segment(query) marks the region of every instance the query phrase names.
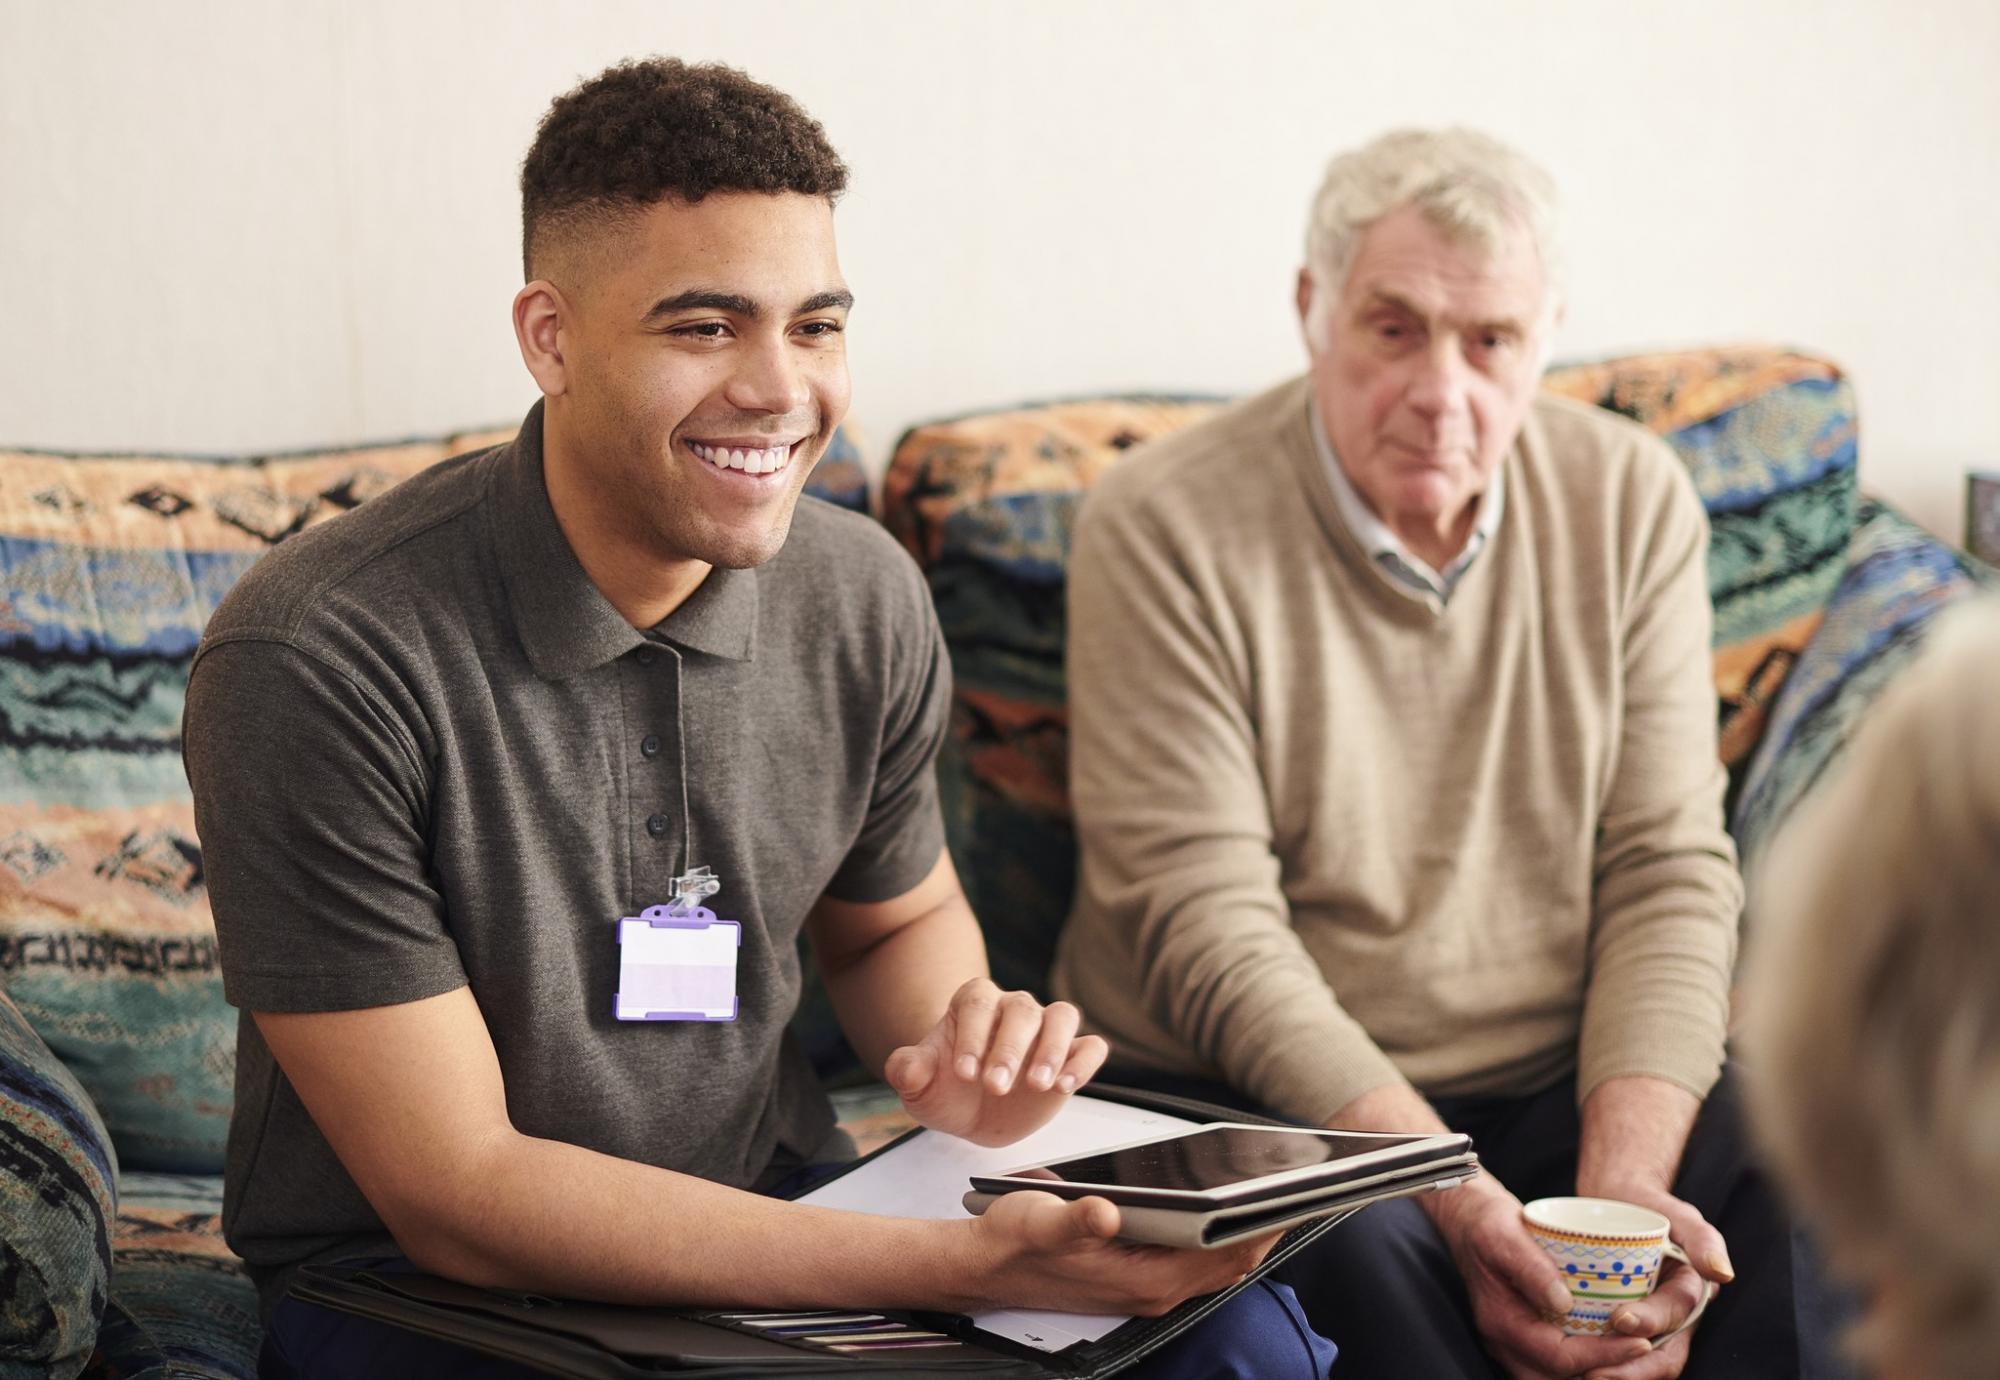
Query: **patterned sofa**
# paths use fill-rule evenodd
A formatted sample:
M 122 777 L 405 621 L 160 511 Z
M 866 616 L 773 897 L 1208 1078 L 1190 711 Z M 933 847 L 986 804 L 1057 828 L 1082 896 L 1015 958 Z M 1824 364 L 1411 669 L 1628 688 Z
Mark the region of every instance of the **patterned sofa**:
M 0 454 L 0 1376 L 252 1376 L 258 1335 L 253 1293 L 219 1236 L 220 1165 L 232 1089 L 235 1014 L 224 1004 L 177 737 L 188 662 L 203 622 L 230 584 L 268 546 L 453 453 L 505 438 L 498 432 L 333 454 L 227 459 Z M 1620 360 L 1555 372 L 1548 386 L 1622 411 L 1663 432 L 1688 460 L 1712 516 L 1718 695 L 1732 777 L 1732 825 L 1751 858 L 1847 737 L 1852 722 L 1908 655 L 1935 609 L 1984 582 L 1983 571 L 1855 491 L 1856 434 L 1851 392 L 1835 366 L 1793 351 L 1744 349 Z M 1040 988 L 1073 878 L 1064 766 L 1062 581 L 1070 518 L 1091 479 L 1140 441 L 1210 413 L 1215 400 L 1123 398 L 1025 408 L 915 428 L 897 446 L 884 483 L 884 517 L 928 573 L 959 677 L 953 739 L 942 767 L 953 846 L 1005 982 Z M 850 446 L 829 457 L 813 480 L 822 496 L 860 507 L 862 476 Z M 801 1029 L 829 1069 L 842 1057 L 821 1004 L 802 1012 Z M 849 1102 L 850 1124 L 880 1136 L 896 1119 L 866 1094 Z

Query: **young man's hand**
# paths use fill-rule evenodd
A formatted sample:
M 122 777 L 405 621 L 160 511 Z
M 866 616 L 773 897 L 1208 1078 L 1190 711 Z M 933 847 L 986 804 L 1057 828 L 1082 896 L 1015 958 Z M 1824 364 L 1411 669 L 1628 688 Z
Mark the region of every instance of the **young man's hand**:
M 1182 1249 L 1114 1241 L 1119 1225 L 1118 1209 L 1102 1197 L 1069 1201 L 1035 1190 L 1004 1194 L 970 1224 L 974 1257 L 966 1263 L 980 1293 L 967 1306 L 1006 1306 L 1072 1312 L 1160 1316 L 1186 1299 L 1232 1287 L 1256 1267 L 1283 1233 L 1275 1233 L 1211 1250 Z
M 1078 1036 L 1079 1014 L 1074 1006 L 1060 1001 L 1045 1007 L 1027 992 L 1003 992 L 988 978 L 971 979 L 957 990 L 946 1013 L 920 1043 L 895 1049 L 887 1059 L 883 1074 L 918 1123 L 983 1145 L 998 1146 L 1018 1140 L 1049 1122 L 1067 1097 L 1088 1082 L 1106 1060 L 1109 1046 L 1098 1036 Z

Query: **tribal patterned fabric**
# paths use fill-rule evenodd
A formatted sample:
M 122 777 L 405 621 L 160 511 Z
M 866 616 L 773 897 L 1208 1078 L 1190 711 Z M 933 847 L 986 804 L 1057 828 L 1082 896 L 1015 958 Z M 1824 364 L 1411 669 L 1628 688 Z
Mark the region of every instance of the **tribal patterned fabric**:
M 1943 544 L 1886 504 L 1866 499 L 1861 508 L 1844 575 L 1827 606 L 1823 621 L 1772 707 L 1770 724 L 1748 769 L 1731 823 L 1751 890 L 1745 924 L 1755 923 L 1757 865 L 1782 825 L 1855 732 L 1861 718 L 1897 673 L 1914 657 L 1928 635 L 1932 621 L 1946 606 L 1984 590 L 2000 587 L 2000 577 L 1976 560 Z
M 953 732 L 939 769 L 952 846 L 973 907 L 986 927 L 997 980 L 1042 992 L 1056 931 L 1068 910 L 1075 879 L 1067 787 L 1063 584 L 1075 509 L 1096 477 L 1139 443 L 1213 415 L 1223 404 L 1215 398 L 1136 396 L 1041 404 L 918 426 L 899 440 L 885 474 L 883 519 L 925 569 L 952 657 L 956 681 Z M 1663 436 L 1687 464 L 1712 521 L 1708 577 L 1715 606 L 1715 662 L 1723 759 L 1738 773 L 1756 744 L 1769 706 L 1811 635 L 1842 568 L 1855 505 L 1856 438 L 1852 391 L 1835 365 L 1794 350 L 1748 347 L 1632 357 L 1558 369 L 1544 381 L 1548 390 L 1620 411 Z
M 180 761 L 180 722 L 189 664 L 206 620 L 237 577 L 267 549 L 291 534 L 346 511 L 445 456 L 441 441 L 342 452 L 229 460 L 134 456 L 0 455 L 0 985 L 89 1092 L 127 1168 L 219 1173 L 233 1091 L 235 1015 L 224 1002 L 190 799 Z
M 112 1286 L 97 1345 L 82 1380 L 255 1380 L 261 1332 L 256 1291 L 221 1236 L 222 1181 L 219 1177 L 131 1174 L 120 1180 L 121 1204 L 114 1236 Z
M 110 1225 L 115 1211 L 116 1164 L 109 1139 L 83 1088 L 0 991 L 0 1221 L 6 1224 L 0 1236 L 0 1380 L 50 1376 L 65 1380 L 78 1374 L 89 1356 L 108 1294 L 111 1267 Z
M 1796 351 L 1748 347 L 1650 355 L 1554 370 L 1544 382 L 1549 390 L 1619 412 L 1661 434 L 1687 463 L 1710 519 L 1709 581 L 1714 610 L 1715 670 L 1719 702 L 1721 755 L 1736 780 L 1762 734 L 1769 706 L 1810 638 L 1843 568 L 1856 505 L 1857 430 L 1853 391 L 1835 365 Z
M 1225 404 L 1215 397 L 1141 396 L 1051 403 L 920 426 L 901 437 L 884 478 L 883 520 L 925 569 L 954 667 L 953 730 L 940 756 L 939 783 L 952 850 L 970 901 L 986 932 L 993 976 L 1004 987 L 1043 992 L 1056 930 L 1067 913 L 1076 868 L 1068 805 L 1066 695 L 1063 672 L 1064 590 L 1071 526 L 1082 495 L 1102 472 L 1133 447 L 1213 415 Z

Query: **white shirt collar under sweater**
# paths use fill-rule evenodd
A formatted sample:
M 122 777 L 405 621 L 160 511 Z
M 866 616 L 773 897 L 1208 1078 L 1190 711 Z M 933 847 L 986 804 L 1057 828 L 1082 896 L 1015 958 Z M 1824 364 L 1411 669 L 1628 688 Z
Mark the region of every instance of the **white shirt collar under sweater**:
M 1497 467 L 1482 497 L 1473 529 L 1459 554 L 1441 573 L 1410 551 L 1371 509 L 1345 473 L 1324 430 L 1316 401 L 1308 394 L 1307 407 L 1313 441 L 1329 473 L 1333 495 L 1342 520 L 1380 568 L 1397 585 L 1420 598 L 1432 597 L 1445 602 L 1499 525 L 1504 506 L 1504 466 Z

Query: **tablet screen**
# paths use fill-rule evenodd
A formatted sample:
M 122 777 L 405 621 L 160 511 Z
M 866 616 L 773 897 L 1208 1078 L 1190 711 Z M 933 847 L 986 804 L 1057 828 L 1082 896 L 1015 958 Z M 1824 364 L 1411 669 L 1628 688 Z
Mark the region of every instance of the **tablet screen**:
M 1218 1126 L 1155 1142 L 1083 1156 L 1038 1167 L 1021 1177 L 1047 1178 L 1072 1183 L 1195 1192 L 1212 1191 L 1254 1179 L 1426 1141 L 1429 1135 L 1355 1135 L 1332 1131 L 1314 1132 L 1227 1126 Z

